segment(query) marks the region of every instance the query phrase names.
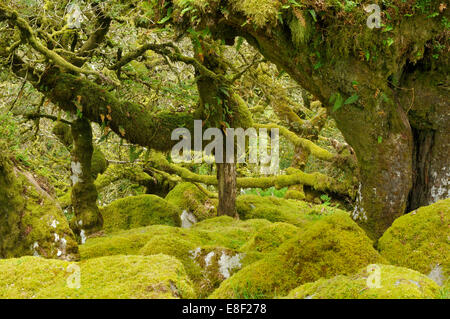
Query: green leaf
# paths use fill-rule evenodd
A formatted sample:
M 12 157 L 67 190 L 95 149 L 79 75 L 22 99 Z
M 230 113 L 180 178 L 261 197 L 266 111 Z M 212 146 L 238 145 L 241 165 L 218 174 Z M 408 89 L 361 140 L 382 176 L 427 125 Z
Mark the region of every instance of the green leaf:
M 359 99 L 359 96 L 355 94 L 356 95 L 353 95 L 347 99 L 344 103 L 346 105 L 354 103 Z
M 237 42 L 236 51 L 238 52 L 240 49 L 243 43 L 244 39 L 243 37 L 238 37 Z
M 344 102 L 344 101 L 340 93 L 337 93 L 335 98 L 334 101 L 334 105 L 332 111 L 335 112 L 343 106 Z
M 156 23 L 160 24 L 163 24 L 169 20 L 171 18 L 172 14 L 172 10 L 171 7 L 168 11 L 168 12 L 167 16 L 162 19 Z
M 315 70 L 319 69 L 322 65 L 322 64 L 320 61 L 318 62 L 313 66 L 314 70 Z
M 314 21 L 317 22 L 317 18 L 315 10 L 311 9 L 310 11 L 309 9 L 309 12 L 313 18 Z
M 378 136 L 378 143 L 381 144 L 383 139 L 381 136 Z

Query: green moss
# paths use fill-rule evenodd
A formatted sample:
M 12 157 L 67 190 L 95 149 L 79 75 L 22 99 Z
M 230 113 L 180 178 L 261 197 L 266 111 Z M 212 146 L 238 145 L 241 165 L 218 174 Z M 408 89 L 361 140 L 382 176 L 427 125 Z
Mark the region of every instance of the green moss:
M 91 162 L 91 173 L 94 180 L 96 179 L 98 175 L 104 173 L 108 165 L 105 156 L 101 150 L 98 146 L 94 146 Z M 56 135 L 60 142 L 70 150 L 73 144 L 73 137 L 70 125 L 59 121 L 57 121 L 52 129 L 52 133 Z
M 269 252 L 277 248 L 284 242 L 293 237 L 300 232 L 300 229 L 290 224 L 278 222 L 262 228 L 255 234 L 252 237 L 248 242 L 241 247 L 242 252 L 243 251 Z
M 303 285 L 293 290 L 288 294 L 287 298 L 292 299 L 420 299 L 424 298 L 428 299 L 437 297 L 439 287 L 431 279 L 420 273 L 410 269 L 387 265 L 378 265 L 380 272 L 380 288 L 371 288 L 367 285 L 368 277 L 373 276 L 372 272 L 368 273 L 367 268 L 363 269 L 355 275 L 347 276 L 337 276 L 330 279 L 321 279 L 315 282 Z
M 179 209 L 175 206 L 167 201 L 155 195 L 141 195 L 120 199 L 115 201 L 108 206 L 102 209 L 102 213 L 104 220 L 104 230 L 108 232 L 114 232 L 114 231 L 159 224 L 161 225 L 180 226 L 181 224 L 179 213 Z
M 108 163 L 103 153 L 100 149 L 99 147 L 94 147 L 91 163 L 91 173 L 94 180 L 96 179 L 99 174 L 103 174 L 106 170 L 108 166 Z
M 444 199 L 432 205 L 420 208 L 395 220 L 391 227 L 387 230 L 379 240 L 378 247 L 382 255 L 394 265 L 410 268 L 418 271 L 424 274 L 429 274 L 433 269 L 435 279 L 442 284 L 450 277 L 450 239 L 449 235 L 450 221 L 450 199 Z
M 216 246 L 204 245 L 204 242 L 191 231 L 184 233 L 173 233 L 153 236 L 139 252 L 139 254 L 146 255 L 163 254 L 175 257 L 182 262 L 189 277 L 192 281 L 199 297 L 205 297 L 214 290 L 222 281 L 241 268 L 241 259 L 245 256 L 232 249 Z
M 145 246 L 148 241 L 155 236 L 163 235 L 167 235 L 175 237 L 179 237 L 188 234 L 187 230 L 181 228 L 162 225 L 154 225 L 152 226 L 144 227 L 127 230 L 92 238 L 88 238 L 85 244 L 79 246 L 81 260 L 104 256 L 117 255 L 132 255 L 139 254 L 140 249 Z M 194 239 L 190 237 L 189 240 L 191 241 Z
M 263 220 L 257 220 L 239 221 L 227 216 L 223 216 L 203 221 L 188 229 L 163 225 L 154 225 L 146 227 L 135 228 L 102 235 L 98 237 L 88 238 L 85 244 L 79 246 L 81 258 L 86 259 L 104 256 L 122 254 L 137 254 L 153 237 L 162 235 L 172 237 L 176 240 L 186 240 L 195 244 L 196 247 L 205 246 L 218 246 L 237 250 L 249 240 L 257 231 L 266 226 L 270 225 L 270 222 Z
M 289 189 L 286 193 L 284 197 L 286 199 L 303 200 L 305 200 L 306 196 L 304 191 L 300 191 L 295 189 Z
M 35 257 L 26 257 L 18 259 L 0 260 L 0 298 L 131 298 L 191 298 L 195 297 L 192 285 L 180 261 L 175 258 L 159 254 L 152 256 L 116 256 L 93 259 L 74 264 L 80 267 L 81 288 L 77 289 L 68 287 L 67 282 L 72 282 L 75 268 L 67 268 L 72 264 L 67 262 L 54 260 L 47 260 Z
M 57 121 L 54 126 L 52 130 L 52 133 L 56 135 L 56 136 L 62 144 L 68 148 L 72 147 L 73 139 L 70 126 L 70 125 L 67 124 L 59 121 Z
M 249 265 L 224 282 L 220 286 L 210 297 L 215 298 L 241 298 L 246 295 L 269 298 L 279 295 L 283 295 L 298 285 L 316 280 L 320 278 L 326 278 L 340 274 L 350 274 L 369 264 L 385 261 L 372 247 L 372 242 L 350 217 L 344 213 L 336 213 L 320 220 L 310 225 L 298 235 L 282 244 L 278 249 L 261 260 Z
M 58 202 L 62 209 L 64 210 L 70 207 L 72 203 L 71 200 L 71 190 L 68 191 L 62 195 L 63 196 L 58 197 Z
M 17 170 L 17 177 L 14 173 L 12 166 L 6 157 L 0 154 L 0 258 L 10 258 L 28 255 L 37 255 L 48 258 L 56 258 L 70 260 L 78 260 L 78 247 L 73 234 L 61 210 L 49 196 L 37 185 L 31 183 L 26 174 Z
M 278 0 L 246 0 L 242 1 L 236 0 L 232 0 L 231 5 L 234 10 L 244 14 L 254 25 L 261 28 L 268 24 L 275 24 L 277 21 L 278 13 L 281 7 L 281 2 Z
M 134 255 L 138 254 L 147 255 L 163 254 L 175 257 L 181 261 L 199 296 L 204 297 L 213 291 L 222 281 L 242 267 L 251 264 L 264 256 L 261 252 L 251 251 L 241 253 L 239 249 L 256 231 L 260 231 L 270 225 L 269 221 L 261 220 L 238 221 L 226 216 L 204 220 L 189 229 L 160 225 L 156 225 L 123 231 L 95 238 L 88 238 L 85 244 L 80 246 L 80 252 L 82 260 L 111 255 Z M 207 258 L 210 253 L 214 254 Z
M 184 182 L 179 184 L 169 192 L 165 199 L 171 203 L 179 207 L 181 211 L 186 210 L 195 215 L 198 220 L 202 220 L 216 216 L 217 216 L 217 200 L 211 199 L 197 187 L 191 183 Z
M 195 265 L 201 269 L 199 276 L 197 275 L 195 279 L 200 292 L 199 295 L 205 297 L 220 285 L 220 283 L 241 269 L 243 264 L 243 260 L 246 254 L 242 254 L 233 249 L 215 246 L 204 246 L 202 247 L 198 247 L 190 252 L 189 258 L 193 261 Z
M 71 165 L 72 174 L 71 179 L 73 185 L 71 195 L 73 211 L 75 216 L 71 221 L 71 228 L 79 238 L 80 242 L 84 242 L 86 236 L 101 230 L 103 223 L 102 216 L 97 205 L 98 192 L 94 184 L 94 180 L 92 176 L 91 162 L 94 149 L 92 142 L 93 136 L 91 124 L 84 116 L 72 122 L 71 128 L 71 132 L 73 139 L 73 147 L 71 151 L 72 158 Z
M 205 244 L 217 245 L 233 249 L 238 249 L 243 245 L 260 229 L 271 224 L 267 220 L 257 219 L 242 221 L 226 216 L 222 216 L 202 221 L 196 224 L 191 229 L 204 239 Z
M 342 210 L 322 205 L 312 205 L 305 202 L 295 200 L 278 198 L 276 197 L 262 197 L 254 195 L 242 195 L 237 198 L 236 204 L 236 208 L 240 218 L 245 219 L 263 218 L 273 222 L 284 222 L 292 224 L 296 226 L 303 226 L 313 221 L 336 212 L 343 212 Z
M 292 15 L 292 16 L 289 20 L 289 27 L 291 31 L 292 41 L 297 48 L 308 42 L 310 36 L 311 30 L 311 24 L 312 26 L 310 14 L 305 10 L 301 11 L 297 9 Z

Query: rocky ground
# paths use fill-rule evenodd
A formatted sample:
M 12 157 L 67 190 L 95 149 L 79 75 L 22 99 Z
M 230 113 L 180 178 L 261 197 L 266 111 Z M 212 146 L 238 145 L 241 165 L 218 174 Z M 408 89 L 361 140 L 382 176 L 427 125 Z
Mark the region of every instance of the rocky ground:
M 48 231 L 56 235 L 34 237 L 31 256 L 0 259 L 0 298 L 325 298 L 449 298 L 450 250 L 450 198 L 417 210 L 397 219 L 377 243 L 373 243 L 347 212 L 324 205 L 313 205 L 300 201 L 252 195 L 240 195 L 237 205 L 241 220 L 223 216 L 215 217 L 215 203 L 192 184 L 182 182 L 164 198 L 153 195 L 142 195 L 120 199 L 103 208 L 104 230 L 85 238 L 78 238 L 82 243 L 70 254 L 47 253 L 54 243 L 60 244 L 59 232 L 68 228 L 63 219 L 58 219 L 58 230 L 50 221 L 41 233 Z M 48 218 L 48 210 L 39 219 Z

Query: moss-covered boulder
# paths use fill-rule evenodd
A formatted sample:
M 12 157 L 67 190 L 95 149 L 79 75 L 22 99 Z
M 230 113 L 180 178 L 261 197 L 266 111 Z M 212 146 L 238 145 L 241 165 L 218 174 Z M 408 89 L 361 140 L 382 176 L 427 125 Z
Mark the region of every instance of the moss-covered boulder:
M 6 156 L 0 154 L 0 258 L 10 258 L 31 255 L 68 260 L 78 260 L 78 247 L 73 234 L 61 209 L 52 197 L 42 189 L 37 181 L 30 173 L 14 168 Z
M 185 182 L 177 185 L 168 193 L 165 199 L 180 208 L 180 213 L 182 217 L 183 227 L 189 227 L 199 221 L 217 216 L 217 200 L 212 199 L 210 198 L 196 186 L 191 183 Z
M 368 264 L 383 262 L 384 260 L 372 246 L 372 241 L 367 237 L 362 229 L 345 213 L 337 212 L 312 224 L 293 238 L 287 241 L 271 254 L 260 260 L 247 266 L 225 281 L 212 293 L 211 298 L 268 298 L 285 295 L 292 289 L 304 283 L 311 282 L 321 278 L 327 278 L 341 274 L 352 274 Z
M 194 244 L 195 248 L 201 246 L 218 246 L 238 250 L 260 229 L 271 224 L 271 223 L 265 220 L 257 220 L 239 221 L 227 216 L 224 216 L 210 219 L 200 222 L 190 229 L 175 227 L 164 225 L 155 225 L 118 231 L 113 233 L 108 233 L 100 234 L 96 237 L 88 238 L 85 244 L 79 246 L 81 259 L 86 259 L 104 256 L 123 254 L 138 254 L 141 249 L 153 238 L 159 236 L 165 236 L 173 238 L 173 240 L 187 241 Z M 170 255 L 170 248 L 164 252 Z M 156 245 L 148 245 L 152 248 Z M 154 241 L 157 242 L 162 238 Z
M 18 259 L 12 259 L 0 260 L 0 298 L 81 298 L 85 299 L 102 298 L 156 298 L 160 299 L 177 298 L 194 298 L 195 294 L 190 281 L 186 274 L 183 265 L 176 258 L 160 254 L 151 256 L 114 256 L 92 259 L 78 263 L 71 263 L 63 261 L 51 260 L 35 257 L 25 257 Z
M 245 253 L 241 253 L 229 248 L 209 246 L 202 247 L 198 247 L 190 251 L 191 256 L 189 257 L 193 260 L 195 264 L 201 268 L 201 275 L 199 285 L 204 296 L 210 293 L 221 284 L 220 283 L 229 278 L 243 267 L 243 260 L 245 257 Z
M 150 240 L 155 236 L 166 235 L 176 238 L 183 236 L 188 236 L 189 234 L 185 229 L 163 225 L 153 225 L 146 227 L 135 228 L 128 230 L 124 230 L 109 234 L 105 234 L 94 237 L 88 238 L 85 244 L 79 246 L 80 254 L 82 260 L 104 256 L 121 255 L 136 255 L 146 244 Z M 194 237 L 189 235 L 189 241 L 195 241 Z
M 240 248 L 243 251 L 269 252 L 276 249 L 283 243 L 288 240 L 292 238 L 300 232 L 300 228 L 287 223 L 277 222 L 262 228 L 254 234 L 250 240 Z
M 151 225 L 160 225 L 181 226 L 181 221 L 179 215 L 179 209 L 175 206 L 167 201 L 155 195 L 141 195 L 139 196 L 132 196 L 117 200 L 101 210 L 104 221 L 103 229 L 107 232 L 111 232 Z
M 199 297 L 205 297 L 221 284 L 220 283 L 242 267 L 242 260 L 245 255 L 229 248 L 214 246 L 204 246 L 205 242 L 193 232 L 186 233 L 172 233 L 153 236 L 139 252 L 139 254 L 146 255 L 163 254 L 173 256 L 182 262 L 189 277 L 192 281 Z
M 433 278 L 439 285 L 443 285 L 449 281 L 450 273 L 450 198 L 438 202 L 432 205 L 420 208 L 395 220 L 391 227 L 387 230 L 379 240 L 378 244 L 378 248 L 383 256 L 390 262 L 395 265 L 401 266 L 416 270 Z
M 82 260 L 111 255 L 148 255 L 163 254 L 175 257 L 182 262 L 187 273 L 193 284 L 198 296 L 205 297 L 215 289 L 221 282 L 229 277 L 241 268 L 263 257 L 262 253 L 257 254 L 252 250 L 244 253 L 239 250 L 243 244 L 271 223 L 265 220 L 257 220 L 239 221 L 227 216 L 223 216 L 203 221 L 188 229 L 163 225 L 155 225 L 118 232 L 88 239 L 85 244 L 80 246 L 80 252 Z
M 271 224 L 270 222 L 264 219 L 256 219 L 241 221 L 228 216 L 221 216 L 214 218 L 208 219 L 195 224 L 191 229 L 204 239 L 205 244 L 211 244 L 238 250 L 258 231 L 262 228 Z
M 343 212 L 342 210 L 324 205 L 313 205 L 306 202 L 269 196 L 264 197 L 256 195 L 240 195 L 236 201 L 236 208 L 240 218 L 243 219 L 266 219 L 272 222 L 284 222 L 299 226 L 304 226 L 311 222 L 322 218 L 335 212 Z
M 306 284 L 294 289 L 288 294 L 286 298 L 293 299 L 422 299 L 437 298 L 440 289 L 436 283 L 426 276 L 416 271 L 410 269 L 388 265 L 373 265 L 363 269 L 355 275 L 345 276 L 337 276 L 330 279 L 321 279 L 315 282 Z M 375 275 L 374 269 L 379 270 L 379 281 L 377 284 L 375 279 L 370 278 Z

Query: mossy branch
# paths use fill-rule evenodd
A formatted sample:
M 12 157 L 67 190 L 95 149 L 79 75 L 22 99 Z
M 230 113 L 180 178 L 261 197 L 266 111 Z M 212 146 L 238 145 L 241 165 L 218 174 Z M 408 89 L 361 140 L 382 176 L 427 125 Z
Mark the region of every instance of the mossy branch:
M 185 56 L 181 54 L 178 48 L 171 43 L 158 44 L 154 43 L 148 43 L 141 46 L 134 51 L 129 53 L 122 57 L 122 59 L 112 65 L 109 69 L 113 70 L 117 70 L 128 63 L 143 55 L 146 51 L 151 50 L 159 54 L 169 58 L 174 61 L 183 62 L 183 63 L 191 65 L 204 76 L 226 83 L 230 82 L 226 77 L 217 74 L 210 70 L 206 67 L 200 62 L 196 59 L 191 57 Z
M 72 124 L 72 122 L 62 119 L 59 118 L 55 116 L 46 114 L 45 114 L 30 113 L 22 115 L 28 120 L 34 120 L 42 118 L 45 118 L 57 122 L 55 121 L 59 121 L 65 124 L 70 125 Z
M 177 141 L 171 141 L 171 134 L 174 129 L 181 127 L 185 127 L 193 130 L 194 116 L 187 112 L 179 113 L 161 112 L 156 114 L 147 110 L 138 104 L 118 99 L 114 94 L 109 92 L 102 87 L 88 80 L 72 74 L 52 71 L 43 75 L 40 83 L 36 85 L 37 89 L 43 93 L 54 103 L 64 110 L 74 114 L 78 112 L 91 121 L 111 130 L 131 143 L 163 151 L 169 150 Z
M 327 150 L 320 147 L 311 141 L 307 139 L 299 137 L 293 132 L 284 127 L 274 124 L 259 124 L 255 123 L 254 126 L 257 128 L 275 129 L 279 129 L 280 134 L 291 142 L 296 146 L 302 147 L 306 149 L 314 156 L 319 159 L 326 161 L 332 161 L 336 155 L 333 154 Z
M 118 84 L 108 78 L 104 75 L 97 71 L 83 69 L 74 65 L 66 60 L 56 52 L 47 48 L 36 36 L 34 32 L 26 20 L 20 17 L 16 11 L 10 9 L 6 6 L 0 3 L 0 21 L 4 20 L 8 20 L 14 24 L 20 31 L 23 42 L 27 42 L 37 51 L 43 55 L 48 59 L 53 61 L 57 65 L 78 74 L 93 75 L 99 78 L 104 81 L 117 85 Z
M 342 194 L 347 196 L 354 197 L 354 192 L 352 187 L 345 183 L 341 183 L 326 175 L 319 173 L 305 173 L 299 170 L 290 168 L 287 175 L 283 175 L 266 177 L 256 177 L 258 178 L 249 177 L 237 178 L 237 187 L 242 188 L 265 188 L 275 187 L 278 189 L 295 185 L 307 185 L 319 191 L 330 191 L 334 193 Z M 189 182 L 217 186 L 218 182 L 217 177 L 212 175 L 200 175 L 193 172 L 188 169 L 172 163 L 169 163 L 165 157 L 160 153 L 153 153 L 149 162 L 151 166 L 169 173 L 178 175 L 184 180 Z

